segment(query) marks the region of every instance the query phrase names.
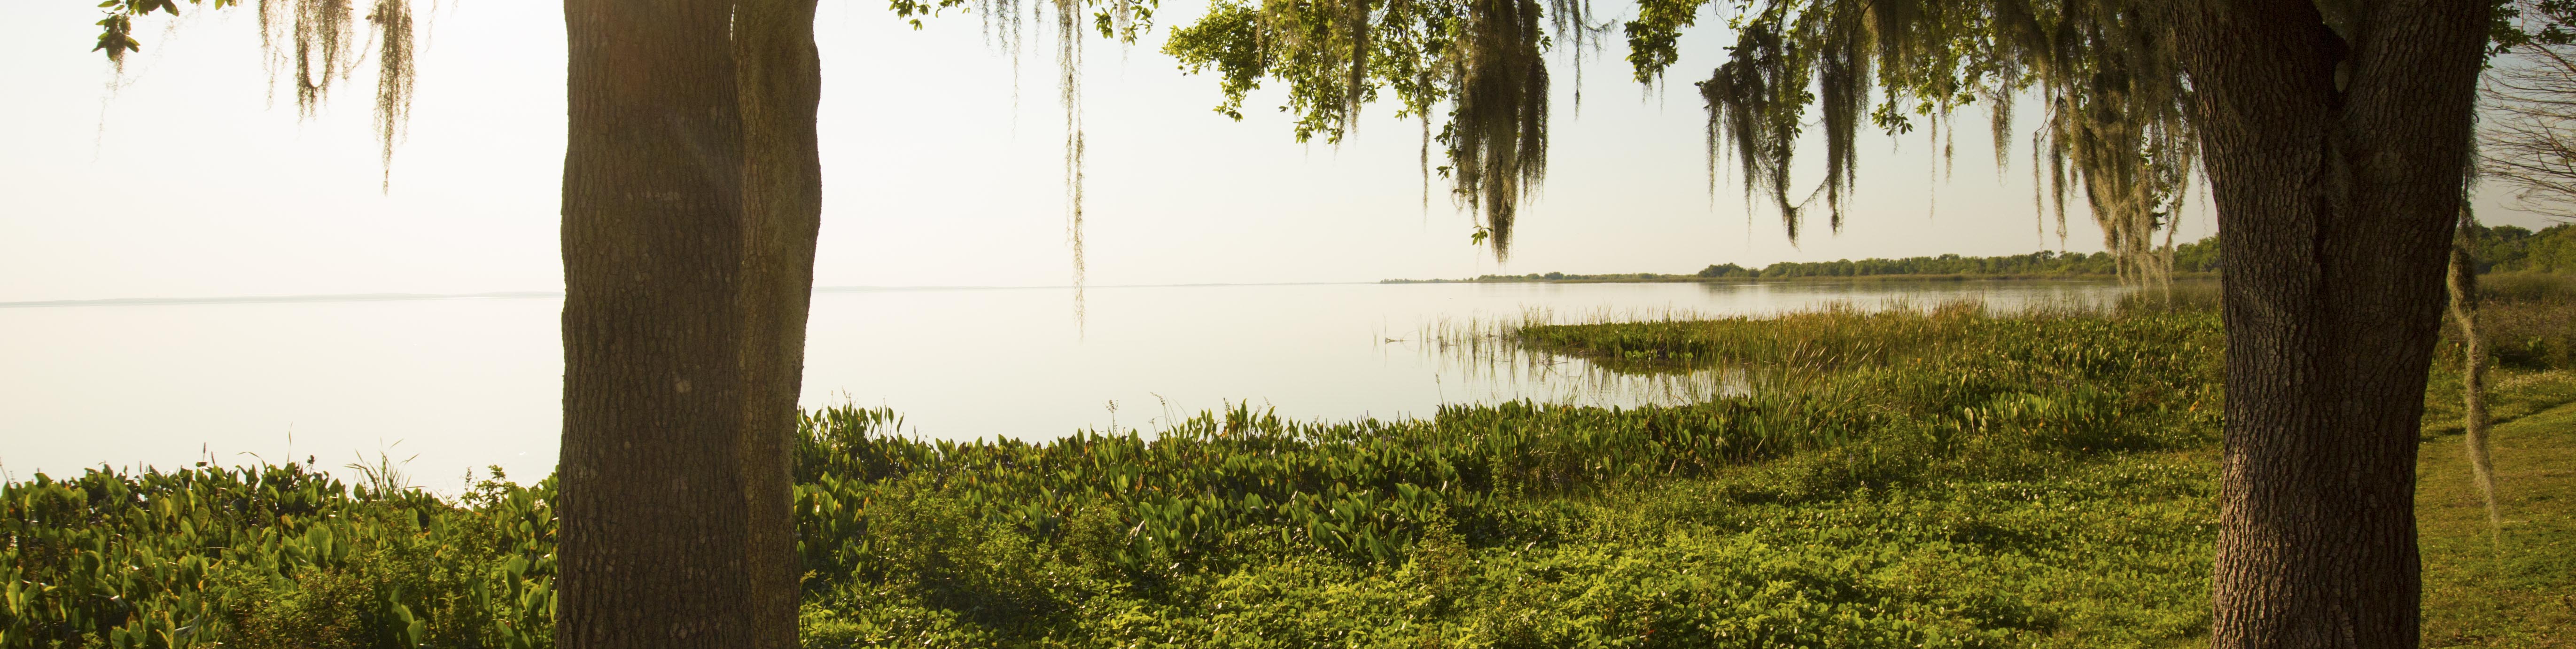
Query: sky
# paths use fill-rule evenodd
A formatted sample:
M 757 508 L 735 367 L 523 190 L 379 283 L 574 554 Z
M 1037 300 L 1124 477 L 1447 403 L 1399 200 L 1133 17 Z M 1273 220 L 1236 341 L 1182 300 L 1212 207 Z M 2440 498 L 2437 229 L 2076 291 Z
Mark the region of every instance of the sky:
M 272 88 L 251 11 L 202 9 L 137 25 L 144 47 L 120 73 L 92 51 L 98 10 L 86 3 L 51 0 L 0 6 L 0 179 L 0 301 L 362 293 L 462 293 L 561 290 L 556 228 L 564 123 L 564 28 L 554 3 L 450 0 L 424 8 L 416 103 L 385 187 L 370 126 L 372 61 L 311 117 L 297 115 L 290 89 Z M 1688 35 L 1672 81 L 1647 89 L 1629 78 L 1618 38 L 1586 65 L 1579 109 L 1567 56 L 1558 53 L 1549 178 L 1520 220 L 1509 265 L 1469 242 L 1472 224 L 1436 184 L 1426 209 L 1417 162 L 1419 127 L 1373 105 L 1353 138 L 1340 145 L 1294 143 L 1278 91 L 1256 92 L 1239 124 L 1210 110 L 1220 99 L 1215 78 L 1185 75 L 1158 49 L 1169 27 L 1191 23 L 1205 5 L 1178 1 L 1158 15 L 1163 24 L 1132 48 L 1094 39 L 1085 45 L 1087 279 L 1092 285 L 1364 281 L 1519 273 L 1692 272 L 1706 265 L 1945 254 L 2016 254 L 2045 249 L 2100 251 L 2100 233 L 2081 212 L 2071 215 L 2063 243 L 2035 208 L 2025 116 L 2006 167 L 1997 167 L 1979 107 L 1959 114 L 1954 165 L 1945 175 L 1924 132 L 1894 138 L 1864 133 L 1856 204 L 1840 234 L 1813 222 L 1793 245 L 1773 212 L 1726 183 L 1710 193 L 1699 102 L 1689 84 L 1715 65 L 1728 36 L 1713 26 Z M 1062 167 L 1064 113 L 1056 101 L 1050 45 L 1031 40 L 1016 57 L 985 37 L 981 17 L 950 11 L 915 31 L 874 1 L 823 0 L 816 28 L 825 70 L 821 130 L 826 199 L 815 283 L 824 286 L 1051 286 L 1073 281 Z M 2478 200 L 2487 222 L 2545 226 L 2491 188 Z M 2183 241 L 2212 234 L 2215 221 L 2201 200 L 2178 223 Z M 1796 182 L 1815 182 L 1812 152 Z

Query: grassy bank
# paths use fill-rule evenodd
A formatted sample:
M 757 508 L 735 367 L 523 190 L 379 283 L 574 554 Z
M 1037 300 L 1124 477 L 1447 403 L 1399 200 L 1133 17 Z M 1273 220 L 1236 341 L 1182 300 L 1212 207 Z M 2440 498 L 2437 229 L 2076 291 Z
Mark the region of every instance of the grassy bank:
M 1154 435 L 1086 434 L 1039 444 L 910 440 L 887 410 L 833 409 L 806 418 L 798 454 L 798 524 L 806 572 L 802 628 L 807 646 L 1252 647 L 2022 647 L 2171 646 L 2195 644 L 2206 631 L 2222 336 L 2206 292 L 2184 291 L 2183 306 L 1997 317 L 1967 305 L 1878 314 L 1833 311 L 1757 319 L 1526 327 L 1512 342 L 1635 372 L 1742 367 L 1753 392 L 1686 406 L 1611 410 L 1520 404 L 1447 408 L 1425 421 L 1289 422 L 1245 408 L 1199 416 Z M 0 646 L 543 647 L 551 621 L 552 487 L 492 481 L 453 501 L 379 485 L 350 486 L 292 466 L 36 480 L 0 489 L 0 580 L 8 586 Z M 2486 542 L 2483 509 L 2461 510 L 2456 437 L 2429 413 L 2423 483 L 2429 643 L 2535 647 L 2565 641 L 2569 494 L 2567 410 L 2544 405 L 2576 394 L 2542 314 L 2497 307 L 2499 322 L 2523 317 L 2539 351 L 2500 374 L 2498 456 L 2512 504 L 2501 559 Z

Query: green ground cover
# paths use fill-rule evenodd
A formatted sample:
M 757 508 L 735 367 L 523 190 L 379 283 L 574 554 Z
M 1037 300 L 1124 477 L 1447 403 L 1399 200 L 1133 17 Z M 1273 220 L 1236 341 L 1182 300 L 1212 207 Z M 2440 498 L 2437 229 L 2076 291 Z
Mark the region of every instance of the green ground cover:
M 2493 535 L 2456 434 L 2429 441 L 2424 448 L 2419 477 L 2418 508 L 2425 569 L 2425 647 L 2576 647 L 2576 404 L 2564 404 L 2495 427 L 2491 432 L 2504 520 L 2500 535 Z M 2564 385 L 2576 385 L 2565 372 L 2549 379 Z
M 1527 327 L 1513 344 L 1600 360 L 1623 371 L 1674 371 L 1719 364 L 1745 369 L 1753 392 L 1685 406 L 1611 410 L 1521 404 L 1445 408 L 1426 421 L 1294 423 L 1246 408 L 1201 415 L 1154 436 L 1089 434 L 1044 443 L 915 441 L 886 410 L 831 409 L 808 416 L 798 454 L 798 527 L 806 567 L 803 636 L 807 646 L 1254 647 L 2189 646 L 2206 633 L 2222 335 L 2206 296 L 2186 291 L 2180 307 L 1994 316 L 1970 306 L 1871 314 L 1838 310 L 1773 318 Z M 1 647 L 87 646 L 396 647 L 533 647 L 549 645 L 553 486 L 490 480 L 452 500 L 381 485 L 347 486 L 294 465 L 35 480 L 0 487 Z M 2458 439 L 2430 412 L 2424 479 L 2428 641 L 2495 647 L 2566 641 L 2570 493 L 2568 411 L 2544 403 L 2576 396 L 2576 383 L 2550 356 L 2569 336 L 2530 324 L 2533 351 L 2499 375 L 2499 457 L 2511 497 L 2502 559 L 2486 541 L 2483 510 L 2459 514 Z
M 2446 342 L 2428 394 L 2425 444 L 2419 460 L 2418 517 L 2424 564 L 2425 647 L 2576 648 L 2576 370 L 2576 284 L 2563 276 L 2528 274 L 2487 275 L 2482 285 L 2488 301 L 2482 321 L 2496 352 L 2497 368 L 2490 377 L 2491 414 L 2498 422 L 2490 433 L 2501 504 L 2502 528 L 2492 527 L 2470 473 L 2463 442 L 2456 347 Z

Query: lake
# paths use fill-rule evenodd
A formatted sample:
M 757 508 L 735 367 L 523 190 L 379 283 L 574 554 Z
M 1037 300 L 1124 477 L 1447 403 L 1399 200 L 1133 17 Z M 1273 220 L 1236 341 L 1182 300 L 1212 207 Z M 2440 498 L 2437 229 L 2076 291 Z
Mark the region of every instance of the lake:
M 1996 308 L 2115 299 L 2122 288 L 2099 282 L 1953 281 L 1929 282 L 1474 284 L 1328 284 L 1096 287 L 1087 292 L 1085 316 L 1077 322 L 1070 288 L 824 289 L 813 300 L 802 404 L 888 406 L 906 415 L 906 431 L 926 437 L 1051 439 L 1082 429 L 1152 431 L 1167 421 L 1243 401 L 1300 421 L 1428 416 L 1444 403 L 1485 403 L 1517 399 L 1619 406 L 1691 400 L 1731 389 L 1722 373 L 1643 377 L 1608 374 L 1575 359 L 1533 358 L 1476 341 L 1505 323 L 1774 313 L 1845 302 L 1861 309 L 1977 298 Z M 60 476 L 103 464 L 128 467 L 314 459 L 328 469 L 383 452 L 408 463 L 416 485 L 452 492 L 467 469 L 498 464 L 523 483 L 551 471 L 558 450 L 561 361 L 557 296 L 0 307 L 0 472 L 23 481 L 39 470 Z

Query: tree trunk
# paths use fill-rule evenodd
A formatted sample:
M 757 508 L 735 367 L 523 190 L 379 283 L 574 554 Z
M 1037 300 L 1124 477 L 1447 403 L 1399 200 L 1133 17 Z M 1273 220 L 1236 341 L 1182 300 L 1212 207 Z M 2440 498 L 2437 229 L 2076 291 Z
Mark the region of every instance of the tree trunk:
M 797 646 L 795 621 L 800 589 L 793 514 L 792 434 L 796 432 L 803 356 L 821 208 L 821 186 L 817 126 L 820 85 L 819 58 L 811 33 L 817 0 L 740 0 L 734 24 L 735 53 L 744 128 L 742 284 L 736 302 L 742 325 L 741 371 L 751 379 L 744 394 L 743 428 L 750 440 L 741 470 L 750 482 L 745 507 L 750 516 L 750 568 L 757 581 L 751 605 L 763 623 L 756 631 L 758 646 L 784 648 Z
M 813 121 L 819 81 L 810 30 L 813 0 L 565 0 L 569 44 L 568 133 L 562 200 L 562 246 L 566 278 L 564 432 L 560 466 L 561 588 L 556 639 L 561 647 L 793 647 L 797 588 L 789 463 L 820 194 Z
M 2223 257 L 2231 260 L 2224 286 L 2228 373 L 2219 541 L 2215 560 L 2213 647 L 2414 647 L 2418 641 L 2420 581 L 2412 491 L 2423 393 L 2443 305 L 2443 275 L 2470 142 L 2472 101 L 2490 9 L 2484 0 L 2425 0 L 2325 5 L 2368 7 L 2369 15 L 2323 15 L 2310 0 L 2185 1 L 2175 31 L 2194 92 L 2191 107 L 2222 228 Z

